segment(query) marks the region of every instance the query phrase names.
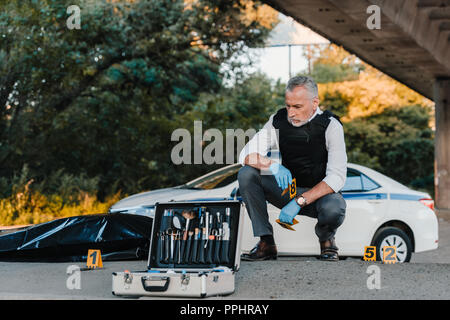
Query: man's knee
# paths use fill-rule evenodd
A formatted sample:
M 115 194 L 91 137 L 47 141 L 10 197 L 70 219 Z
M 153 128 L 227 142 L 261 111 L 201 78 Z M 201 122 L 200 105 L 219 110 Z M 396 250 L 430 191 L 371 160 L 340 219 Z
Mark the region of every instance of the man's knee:
M 239 170 L 238 175 L 238 180 L 240 189 L 246 188 L 248 185 L 255 182 L 255 178 L 259 178 L 259 170 L 250 166 L 246 165 Z
M 341 195 L 334 194 L 334 195 L 329 197 L 321 202 L 317 209 L 318 211 L 318 215 L 319 223 L 325 225 L 334 226 L 332 227 L 337 227 L 341 225 L 345 217 L 346 205 L 345 201 Z

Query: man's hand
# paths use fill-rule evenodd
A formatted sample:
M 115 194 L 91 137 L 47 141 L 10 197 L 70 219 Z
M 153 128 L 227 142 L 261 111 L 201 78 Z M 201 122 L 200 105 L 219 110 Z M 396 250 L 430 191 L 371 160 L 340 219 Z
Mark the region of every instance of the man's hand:
M 309 204 L 314 203 L 313 202 L 322 197 L 328 194 L 333 193 L 334 193 L 334 190 L 329 187 L 327 183 L 323 181 L 322 181 L 315 185 L 314 187 L 307 191 L 302 193 L 303 197 L 305 197 L 308 203 Z
M 295 217 L 299 212 L 301 208 L 297 203 L 294 197 L 287 205 L 283 207 L 280 213 L 279 218 L 280 221 L 285 223 L 292 224 Z
M 287 168 L 280 164 L 276 162 L 275 162 L 271 164 L 269 168 L 271 172 L 274 176 L 276 180 L 278 185 L 282 190 L 286 189 L 290 185 L 292 181 L 292 177 L 291 172 Z

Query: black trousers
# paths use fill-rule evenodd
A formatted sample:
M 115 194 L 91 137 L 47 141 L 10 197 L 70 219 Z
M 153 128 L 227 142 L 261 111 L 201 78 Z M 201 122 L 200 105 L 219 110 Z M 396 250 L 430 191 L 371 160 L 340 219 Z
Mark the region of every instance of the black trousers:
M 261 174 L 260 170 L 247 165 L 245 165 L 240 170 L 238 174 L 239 190 L 247 209 L 247 211 L 252 222 L 253 232 L 256 237 L 273 234 L 273 228 L 269 220 L 266 201 L 280 209 L 284 207 L 290 200 L 288 191 L 284 196 L 281 196 L 282 190 L 278 185 L 273 175 L 267 174 Z M 303 215 L 318 219 L 315 228 L 315 232 L 321 242 L 328 240 L 334 237 L 338 227 L 343 223 L 345 217 L 346 203 L 341 193 L 331 193 L 320 198 L 300 210 L 299 215 Z M 310 188 L 305 188 L 297 187 L 297 195 L 301 194 Z M 301 182 L 296 183 L 301 185 Z

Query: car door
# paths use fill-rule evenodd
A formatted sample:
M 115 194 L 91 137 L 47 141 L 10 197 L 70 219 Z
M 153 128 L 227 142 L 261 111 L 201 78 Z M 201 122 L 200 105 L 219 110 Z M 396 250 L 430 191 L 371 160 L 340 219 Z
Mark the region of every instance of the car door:
M 297 216 L 296 219 L 300 222 L 293 227 L 297 231 L 292 231 L 285 229 L 278 225 L 275 221 L 279 215 L 280 211 L 281 210 L 269 203 L 267 203 L 268 208 L 269 220 L 273 227 L 274 233 L 274 237 L 279 255 L 303 255 L 316 254 L 319 247 L 316 236 L 314 232 L 314 228 L 316 220 L 305 216 Z M 244 221 L 241 246 L 242 252 L 247 252 L 251 250 L 259 240 L 259 237 L 254 237 L 251 221 L 244 205 Z
M 347 206 L 345 219 L 343 223 L 338 229 L 336 236 L 336 241 L 342 255 L 351 255 L 358 256 L 363 254 L 364 246 L 369 245 L 372 238 L 374 230 L 380 223 L 386 213 L 388 204 L 387 193 L 383 187 L 372 179 L 357 170 L 348 168 L 346 183 L 342 191 L 343 196 L 346 201 Z M 273 226 L 274 230 L 274 237 L 277 244 L 279 255 L 316 255 L 320 253 L 320 248 L 318 240 L 314 230 L 317 220 L 306 216 L 297 216 L 298 224 L 294 226 L 296 231 L 290 231 L 283 228 L 275 222 L 279 215 L 280 209 L 268 203 L 269 220 Z M 249 251 L 255 245 L 259 238 L 253 236 L 251 221 L 245 212 L 242 251 Z
M 279 218 L 280 209 L 267 202 L 269 220 L 273 227 L 274 237 L 279 255 L 314 255 L 319 253 L 320 247 L 314 229 L 317 220 L 306 216 L 297 216 L 296 219 L 299 223 L 292 227 L 297 231 L 291 231 L 283 228 L 277 223 L 274 221 Z M 242 251 L 247 252 L 251 250 L 255 244 L 259 241 L 259 237 L 254 237 L 251 222 L 247 212 L 245 210 L 244 224 L 241 247 Z
M 346 183 L 342 191 L 342 193 L 347 205 L 346 216 L 343 223 L 339 228 L 336 234 L 336 242 L 340 250 L 340 254 L 345 255 L 362 256 L 364 247 L 370 245 L 374 231 L 381 223 L 388 209 L 389 203 L 387 190 L 371 178 L 357 170 L 348 168 Z

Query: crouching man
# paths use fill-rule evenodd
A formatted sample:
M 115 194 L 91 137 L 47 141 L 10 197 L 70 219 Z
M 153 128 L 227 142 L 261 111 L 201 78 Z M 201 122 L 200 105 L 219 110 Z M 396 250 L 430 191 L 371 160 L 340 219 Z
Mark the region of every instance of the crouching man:
M 315 81 L 308 77 L 298 76 L 289 80 L 285 93 L 285 107 L 272 115 L 264 126 L 247 144 L 241 152 L 239 160 L 243 166 L 238 173 L 239 189 L 252 223 L 254 236 L 261 239 L 249 253 L 242 256 L 243 260 L 251 261 L 277 259 L 277 249 L 273 235 L 273 228 L 269 220 L 266 200 L 280 209 L 279 221 L 292 224 L 295 215 L 303 215 L 318 219 L 315 230 L 320 246 L 320 260 L 338 261 L 338 248 L 335 242 L 335 233 L 345 218 L 346 203 L 339 191 L 345 185 L 347 162 L 343 129 L 338 117 L 328 111 L 321 111 L 319 107 L 318 90 Z M 282 191 L 290 185 L 292 178 L 296 178 L 297 194 L 291 201 L 289 191 L 282 196 Z M 281 156 L 282 164 L 267 157 L 268 152 L 278 148 Z

